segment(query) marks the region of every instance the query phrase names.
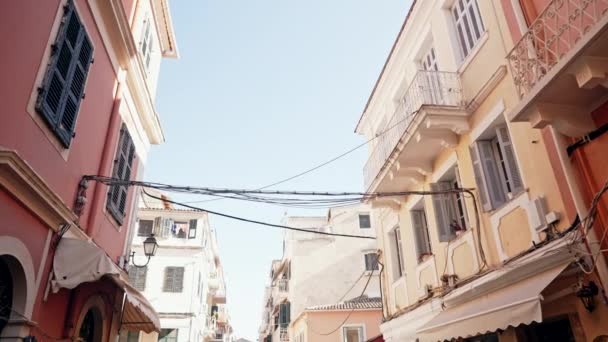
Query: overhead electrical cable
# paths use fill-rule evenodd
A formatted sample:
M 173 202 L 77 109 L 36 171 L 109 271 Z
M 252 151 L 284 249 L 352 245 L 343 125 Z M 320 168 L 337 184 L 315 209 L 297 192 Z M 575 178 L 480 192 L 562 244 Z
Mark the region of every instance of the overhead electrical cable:
M 308 233 L 322 235 L 366 239 L 371 239 L 375 240 L 375 237 L 358 235 L 334 233 L 322 231 L 322 227 L 308 229 L 304 228 L 291 227 L 289 226 L 276 224 L 244 218 L 232 215 L 197 207 L 160 197 L 149 194 L 144 188 L 143 192 L 146 196 L 169 203 L 177 205 L 194 210 L 204 212 L 215 215 L 236 220 L 260 225 Z

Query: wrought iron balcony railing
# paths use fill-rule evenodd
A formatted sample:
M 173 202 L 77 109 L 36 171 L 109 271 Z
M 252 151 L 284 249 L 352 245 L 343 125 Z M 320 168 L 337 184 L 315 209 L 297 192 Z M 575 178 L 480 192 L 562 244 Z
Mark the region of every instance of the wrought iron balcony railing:
M 370 155 L 364 169 L 365 186 L 367 190 L 380 172 L 399 141 L 405 133 L 422 106 L 427 105 L 434 106 L 461 107 L 463 103 L 460 79 L 457 73 L 436 71 L 418 71 L 407 90 L 387 124 L 381 126 L 376 134 L 380 136 L 374 150 Z
M 514 81 L 515 82 L 520 98 L 530 92 L 532 88 L 542 80 L 556 64 L 565 58 L 568 53 L 572 51 L 576 44 L 582 39 L 604 18 L 608 15 L 608 0 L 552 0 L 531 25 L 528 30 L 517 43 L 507 57 L 510 64 Z

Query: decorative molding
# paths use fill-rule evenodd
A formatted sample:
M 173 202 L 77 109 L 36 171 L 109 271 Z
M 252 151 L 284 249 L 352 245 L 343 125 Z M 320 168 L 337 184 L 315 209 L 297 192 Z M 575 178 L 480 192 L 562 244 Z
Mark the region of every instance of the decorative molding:
M 531 124 L 535 128 L 543 128 L 549 125 L 555 126 L 556 130 L 565 135 L 573 137 L 582 136 L 595 129 L 596 126 L 591 117 L 590 112 L 587 108 L 576 106 L 571 106 L 562 104 L 544 103 L 536 103 L 528 108 L 525 114 Z
M 66 224 L 72 224 L 77 221 L 77 216 L 68 208 L 59 196 L 54 192 L 50 188 L 44 181 L 15 151 L 4 149 L 0 146 L 0 186 L 7 191 L 33 213 L 53 231 L 58 231 L 61 225 Z
M 438 275 L 436 265 L 435 259 L 435 255 L 432 255 L 424 261 L 416 265 L 416 271 L 417 291 L 418 297 L 422 297 L 426 295 L 426 287 L 425 289 L 426 284 L 421 284 L 420 279 L 422 271 L 428 268 L 431 268 L 434 279 L 434 284 L 431 285 L 437 286 L 439 283 Z
M 455 249 L 464 244 L 468 244 L 470 249 L 473 257 L 473 268 L 474 266 L 473 274 L 479 271 L 479 263 L 477 251 L 475 246 L 475 242 L 473 236 L 473 229 L 469 229 L 464 233 L 459 236 L 450 242 L 447 249 L 448 271 L 449 274 L 454 274 L 455 270 L 454 269 L 453 254 Z
M 530 247 L 534 243 L 540 243 L 540 238 L 537 231 L 532 226 L 530 222 L 530 200 L 528 192 L 524 192 L 519 195 L 491 214 L 490 217 L 491 226 L 494 237 L 497 252 L 501 261 L 505 261 L 509 258 L 503 248 L 503 242 L 500 237 L 500 233 L 499 228 L 501 219 L 517 208 L 521 208 L 526 211 L 528 219 L 528 225 L 531 235 Z
M 506 107 L 503 99 L 500 99 L 476 126 L 472 129 L 470 136 L 470 140 L 474 141 L 478 140 L 481 135 L 492 125 L 497 118 L 505 112 Z
M 33 259 L 26 245 L 21 240 L 11 236 L 0 236 L 0 250 L 2 255 L 8 255 L 16 259 L 19 264 L 21 271 L 13 269 L 11 273 L 13 273 L 13 280 L 15 284 L 14 304 L 13 309 L 17 313 L 25 317 L 11 315 L 10 320 L 26 318 L 24 319 L 31 320 L 34 305 L 38 292 L 38 287 L 39 279 L 34 278 L 36 274 Z M 24 279 L 19 279 L 21 275 Z M 15 265 L 9 265 L 10 268 Z M 21 280 L 26 282 L 22 284 Z

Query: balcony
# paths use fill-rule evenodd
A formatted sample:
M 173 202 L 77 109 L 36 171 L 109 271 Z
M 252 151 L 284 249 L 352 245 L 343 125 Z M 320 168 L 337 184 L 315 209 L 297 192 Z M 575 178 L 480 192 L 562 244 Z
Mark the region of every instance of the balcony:
M 583 135 L 594 128 L 589 115 L 590 109 L 606 96 L 608 84 L 608 33 L 606 29 L 608 22 L 608 0 L 552 0 L 544 9 L 508 55 L 507 58 L 511 68 L 512 76 L 521 100 L 514 110 L 509 114 L 512 121 L 530 121 L 534 127 L 539 128 L 551 124 L 561 133 L 572 136 Z
M 430 172 L 432 161 L 441 148 L 455 144 L 457 140 L 456 135 L 468 130 L 467 118 L 468 114 L 465 110 L 460 79 L 457 73 L 433 71 L 418 71 L 392 116 L 376 131 L 379 136 L 376 146 L 369 157 L 364 169 L 365 186 L 368 191 L 401 191 L 420 181 Z

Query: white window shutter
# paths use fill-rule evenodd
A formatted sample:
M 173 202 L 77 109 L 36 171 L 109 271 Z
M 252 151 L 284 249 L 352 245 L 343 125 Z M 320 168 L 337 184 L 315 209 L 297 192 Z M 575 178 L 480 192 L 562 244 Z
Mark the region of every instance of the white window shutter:
M 450 200 L 450 196 L 447 194 L 433 194 L 432 197 L 437 227 L 438 236 L 440 242 L 446 242 L 451 240 L 453 234 L 450 228 L 451 217 L 454 217 L 453 210 Z M 449 189 L 449 183 L 442 183 L 433 183 L 430 185 L 432 191 L 439 191 Z
M 508 179 L 511 185 L 511 189 L 512 193 L 517 193 L 523 189 L 523 183 L 520 174 L 513 147 L 510 136 L 509 131 L 506 125 L 501 125 L 496 128 L 496 132 L 503 157 L 505 162 L 505 166 Z
M 162 232 L 162 217 L 157 217 L 154 219 L 153 228 L 153 234 L 156 236 L 160 237 Z
M 477 142 L 480 154 L 481 163 L 483 168 L 483 172 L 487 186 L 489 197 L 493 208 L 496 208 L 506 202 L 506 196 L 504 192 L 504 189 L 496 160 L 496 157 L 493 151 L 492 142 L 488 141 L 481 141 Z
M 480 196 L 480 203 L 484 211 L 488 211 L 492 209 L 492 205 L 489 198 L 488 194 L 488 190 L 483 171 L 483 167 L 481 161 L 478 143 L 476 142 L 470 147 L 470 151 L 472 158 L 474 173 L 478 192 Z
M 426 226 L 424 222 L 423 211 L 419 210 L 410 211 L 415 240 L 417 257 L 420 258 L 421 254 L 429 253 L 426 232 Z

